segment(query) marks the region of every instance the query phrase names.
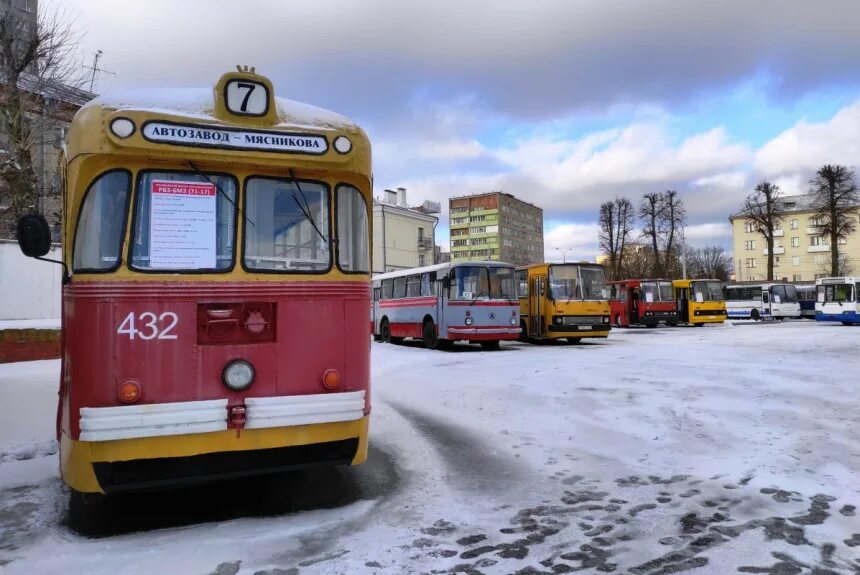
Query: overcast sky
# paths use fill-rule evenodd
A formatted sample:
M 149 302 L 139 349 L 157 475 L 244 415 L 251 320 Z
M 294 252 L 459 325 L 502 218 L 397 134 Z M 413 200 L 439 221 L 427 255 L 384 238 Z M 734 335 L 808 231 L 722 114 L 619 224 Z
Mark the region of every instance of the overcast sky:
M 97 79 L 97 91 L 161 85 L 183 87 L 209 85 L 236 64 L 250 64 L 272 79 L 279 95 L 325 107 L 351 117 L 365 127 L 373 141 L 376 196 L 386 187 L 407 187 L 410 203 L 438 199 L 445 209 L 436 235 L 447 246 L 447 196 L 501 189 L 545 208 L 547 259 L 560 258 L 558 248 L 571 249 L 578 259 L 596 256 L 596 212 L 600 203 L 622 193 L 637 202 L 642 193 L 676 188 L 688 203 L 690 244 L 731 246 L 728 218 L 759 179 L 772 178 L 788 194 L 805 192 L 810 171 L 825 162 L 860 165 L 860 0 L 674 0 L 445 1 L 211 0 L 56 0 L 85 33 L 82 53 L 105 52 L 99 66 L 111 71 Z

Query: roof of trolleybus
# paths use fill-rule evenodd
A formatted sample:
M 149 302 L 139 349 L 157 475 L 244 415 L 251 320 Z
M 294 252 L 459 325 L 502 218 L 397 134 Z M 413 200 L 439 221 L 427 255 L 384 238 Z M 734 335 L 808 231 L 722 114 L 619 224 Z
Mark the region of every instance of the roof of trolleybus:
M 127 173 L 137 199 L 143 173 L 189 172 L 190 180 L 207 179 L 226 197 L 215 180 L 223 177 L 232 178 L 235 186 L 245 188 L 250 178 L 300 182 L 323 190 L 343 185 L 356 187 L 368 204 L 371 184 L 371 147 L 367 135 L 356 123 L 341 115 L 313 106 L 277 97 L 269 79 L 252 71 L 241 70 L 222 75 L 214 87 L 195 89 L 154 89 L 109 93 L 92 100 L 79 110 L 69 128 L 64 152 L 66 163 L 66 208 L 64 216 L 64 244 L 71 247 L 77 232 L 78 216 L 90 186 L 102 175 L 119 170 Z M 233 266 L 205 274 L 185 273 L 183 280 L 226 279 L 228 270 L 255 279 L 262 279 L 255 269 L 240 269 L 238 261 L 242 257 L 242 268 L 246 263 L 242 253 Z M 255 223 L 245 212 L 246 192 L 233 205 L 238 218 L 236 228 Z M 257 113 L 242 112 L 251 92 L 241 90 L 252 84 L 260 88 Z M 130 278 L 142 271 L 123 261 L 115 270 L 117 275 Z M 137 209 L 132 200 L 126 212 L 128 235 Z M 244 248 L 241 242 L 231 248 L 238 254 Z M 76 269 L 78 273 L 89 279 L 89 270 Z M 70 261 L 73 250 L 69 248 L 64 255 Z M 335 274 L 339 272 L 331 262 L 330 271 Z M 127 239 L 122 250 L 129 249 Z M 345 275 L 344 279 L 361 279 Z
M 416 275 L 424 273 L 451 269 L 461 267 L 475 267 L 514 268 L 513 264 L 495 261 L 466 261 L 468 262 L 446 263 L 436 264 L 422 267 L 391 271 L 375 275 L 372 278 L 374 282 L 406 275 Z

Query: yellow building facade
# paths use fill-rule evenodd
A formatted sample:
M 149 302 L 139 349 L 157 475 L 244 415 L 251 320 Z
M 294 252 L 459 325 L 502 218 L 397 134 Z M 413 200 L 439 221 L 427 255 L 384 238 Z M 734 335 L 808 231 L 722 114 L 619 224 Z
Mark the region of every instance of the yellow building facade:
M 819 232 L 810 201 L 811 195 L 796 195 L 779 198 L 786 213 L 774 238 L 774 280 L 795 282 L 813 281 L 817 278 L 831 276 L 831 263 L 830 238 Z M 728 218 L 732 225 L 734 276 L 735 281 L 759 281 L 767 279 L 767 243 L 765 237 L 756 230 L 752 222 L 739 213 Z M 856 216 L 858 223 L 858 231 L 846 238 L 839 240 L 840 258 L 844 258 L 849 268 L 843 275 L 860 271 L 860 205 Z

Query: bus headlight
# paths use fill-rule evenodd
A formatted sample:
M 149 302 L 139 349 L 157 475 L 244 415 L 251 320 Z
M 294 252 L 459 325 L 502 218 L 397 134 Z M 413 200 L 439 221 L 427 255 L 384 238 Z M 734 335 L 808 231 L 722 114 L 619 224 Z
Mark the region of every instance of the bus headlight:
M 512 317 L 510 320 L 510 325 L 514 326 L 518 325 L 518 322 L 516 317 Z
M 608 324 L 610 320 L 609 316 L 603 316 L 603 323 Z
M 343 136 L 339 136 L 334 140 L 333 144 L 336 151 L 341 154 L 345 154 L 349 152 L 352 148 L 352 143 L 347 137 Z
M 467 317 L 465 320 L 465 325 L 469 326 L 472 325 L 473 321 L 474 320 L 470 317 Z
M 254 368 L 249 362 L 240 359 L 229 362 L 225 367 L 222 373 L 222 379 L 225 386 L 234 391 L 242 391 L 248 388 L 254 382 L 255 376 L 255 372 Z

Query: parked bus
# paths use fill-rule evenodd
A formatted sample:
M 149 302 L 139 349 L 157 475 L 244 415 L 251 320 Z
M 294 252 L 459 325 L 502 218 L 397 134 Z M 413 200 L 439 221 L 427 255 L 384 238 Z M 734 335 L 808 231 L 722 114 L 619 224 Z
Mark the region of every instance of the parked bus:
M 343 117 L 321 109 L 275 97 L 271 82 L 247 67 L 222 75 L 213 89 L 155 90 L 99 97 L 83 107 L 72 120 L 62 164 L 64 265 L 62 363 L 57 424 L 61 476 L 75 494 L 145 489 L 317 465 L 360 464 L 366 460 L 370 405 L 367 306 L 370 297 L 369 234 L 371 191 L 370 143 L 360 127 Z M 26 256 L 44 256 L 51 238 L 45 218 L 31 214 L 19 222 L 18 240 Z
M 860 322 L 860 289 L 860 278 L 854 277 L 832 277 L 816 279 L 817 301 L 815 319 L 819 321 L 838 321 L 845 325 L 852 325 Z
M 794 284 L 797 292 L 798 300 L 800 307 L 800 318 L 816 319 L 816 305 L 817 297 L 816 284 L 811 282 L 810 283 L 798 284 Z
M 705 279 L 698 279 L 694 280 L 685 279 L 672 281 L 678 312 L 679 322 L 689 324 L 698 327 L 702 326 L 706 323 L 723 323 L 727 316 L 725 300 L 719 280 Z
M 525 340 L 565 339 L 570 343 L 576 343 L 585 337 L 606 338 L 610 330 L 610 313 L 604 267 L 598 264 L 580 263 L 555 264 L 541 263 L 518 268 L 516 272 L 519 301 L 521 337 Z
M 764 284 L 753 284 L 726 285 L 724 289 L 728 317 L 734 319 L 747 319 L 758 320 L 768 318 L 782 320 L 787 317 L 800 318 L 800 308 L 796 289 L 793 285 L 784 283 Z
M 651 328 L 663 323 L 669 326 L 674 326 L 678 324 L 677 306 L 674 296 L 672 282 L 664 279 L 629 279 L 609 282 L 611 318 L 617 327 L 627 327 L 635 325 L 644 325 Z
M 480 344 L 483 349 L 498 349 L 502 340 L 513 340 L 519 337 L 519 303 L 516 297 L 513 266 L 501 262 L 475 261 L 459 263 L 448 263 L 379 274 L 373 278 L 373 315 L 375 340 L 397 344 L 405 338 L 422 340 L 427 349 L 446 348 L 456 341 L 466 341 Z

